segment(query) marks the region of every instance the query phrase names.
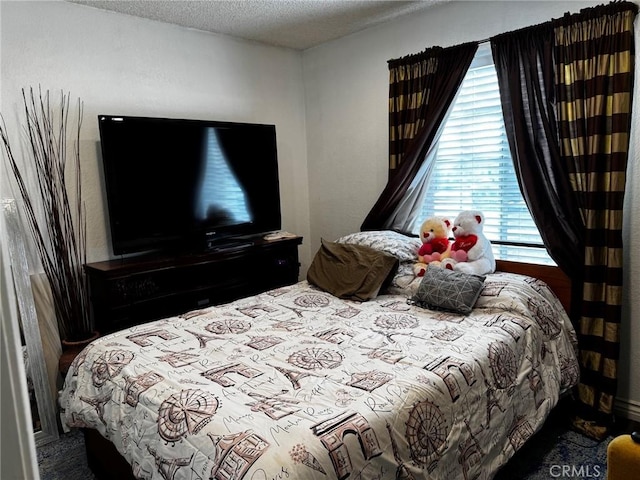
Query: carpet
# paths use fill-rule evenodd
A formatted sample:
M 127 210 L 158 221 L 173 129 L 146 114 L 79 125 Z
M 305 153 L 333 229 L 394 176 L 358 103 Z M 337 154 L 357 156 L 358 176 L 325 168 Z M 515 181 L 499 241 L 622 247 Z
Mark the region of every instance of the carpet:
M 37 457 L 39 468 L 40 480 L 94 480 L 95 477 L 89 468 L 87 464 L 83 434 L 78 430 L 72 430 L 71 432 L 61 435 L 59 440 L 50 443 L 37 448 Z
M 571 479 L 606 479 L 607 446 L 614 437 L 609 437 L 599 442 L 567 429 L 546 426 L 526 443 L 498 473 L 493 480 L 547 480 L 556 478 Z
M 531 438 L 527 443 L 494 478 L 494 480 L 547 480 L 555 478 L 574 479 L 583 478 L 606 479 L 606 449 L 611 437 L 601 442 L 597 442 L 561 426 L 556 426 L 548 422 L 543 429 Z M 75 430 L 61 436 L 60 440 L 38 448 L 37 454 L 40 471 L 41 480 L 95 480 L 94 476 L 88 468 L 84 448 L 84 440 L 81 432 Z

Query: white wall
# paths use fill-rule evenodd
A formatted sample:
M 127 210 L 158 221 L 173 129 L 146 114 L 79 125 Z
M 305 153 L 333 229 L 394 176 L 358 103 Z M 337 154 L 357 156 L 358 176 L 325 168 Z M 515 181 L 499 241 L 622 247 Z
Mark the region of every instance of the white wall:
M 108 228 L 100 165 L 97 120 L 97 114 L 114 114 L 222 120 L 275 124 L 277 133 L 283 220 L 283 228 L 308 237 L 309 231 L 304 104 L 301 57 L 298 51 L 271 47 L 59 1 L 39 2 L 3 2 L 1 33 L 1 110 L 15 139 L 12 145 L 19 145 L 16 117 L 22 103 L 20 88 L 39 85 L 57 95 L 60 90 L 70 92 L 72 99 L 81 98 L 84 103 L 84 120 L 81 138 L 83 184 L 88 216 L 88 261 L 104 260 L 110 256 Z
M 387 180 L 388 71 L 387 60 L 418 52 L 435 45 L 446 47 L 470 41 L 480 41 L 497 34 L 540 23 L 602 2 L 465 1 L 449 3 L 305 51 L 303 56 L 306 105 L 311 238 L 311 249 L 316 252 L 321 237 L 332 239 L 357 230 L 382 190 Z M 640 418 L 640 316 L 640 216 L 631 214 L 640 210 L 640 148 L 637 134 L 635 152 L 630 158 L 624 222 L 625 252 L 625 302 L 621 344 L 619 404 Z M 636 81 L 636 103 L 640 106 L 638 88 L 640 81 Z M 640 126 L 637 117 L 640 108 L 636 109 L 636 132 Z M 636 21 L 636 44 L 640 45 L 638 39 L 638 21 Z

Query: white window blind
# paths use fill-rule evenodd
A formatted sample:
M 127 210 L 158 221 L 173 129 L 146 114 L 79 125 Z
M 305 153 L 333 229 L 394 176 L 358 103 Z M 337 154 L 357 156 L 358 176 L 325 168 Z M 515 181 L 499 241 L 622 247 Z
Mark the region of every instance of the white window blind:
M 479 49 L 466 76 L 444 127 L 438 148 L 433 171 L 421 212 L 413 231 L 417 234 L 421 221 L 435 215 L 446 216 L 453 220 L 460 211 L 469 209 L 480 210 L 485 215 L 486 221 L 483 231 L 492 243 L 496 258 L 534 263 L 554 264 L 543 246 L 541 238 L 520 192 L 511 157 L 503 119 L 496 73 L 489 45 L 484 43 Z

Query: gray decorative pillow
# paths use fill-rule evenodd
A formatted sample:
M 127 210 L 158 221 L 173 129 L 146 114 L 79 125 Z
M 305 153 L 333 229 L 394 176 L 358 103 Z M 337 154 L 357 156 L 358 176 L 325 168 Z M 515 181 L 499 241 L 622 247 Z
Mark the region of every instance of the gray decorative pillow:
M 408 302 L 426 308 L 452 311 L 458 313 L 467 314 L 471 312 L 483 288 L 485 277 L 429 266 L 415 294 Z

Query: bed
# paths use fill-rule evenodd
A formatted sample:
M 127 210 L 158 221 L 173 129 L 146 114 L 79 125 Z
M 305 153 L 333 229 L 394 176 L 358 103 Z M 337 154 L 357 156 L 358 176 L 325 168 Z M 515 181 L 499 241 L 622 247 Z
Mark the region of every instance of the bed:
M 414 240 L 389 231 L 352 234 L 334 243 L 371 249 L 398 260 L 371 299 L 339 298 L 307 280 L 224 305 L 210 307 L 126 329 L 94 341 L 76 358 L 68 372 L 60 400 L 66 425 L 84 429 L 90 463 L 101 478 L 177 479 L 392 479 L 490 479 L 541 426 L 561 394 L 577 383 L 576 338 L 562 303 L 548 283 L 528 275 L 499 271 L 483 279 L 469 312 L 461 314 L 416 301 L 418 280 L 411 273 Z M 548 278 L 560 295 L 567 284 Z M 516 264 L 499 263 L 498 268 L 513 270 Z

